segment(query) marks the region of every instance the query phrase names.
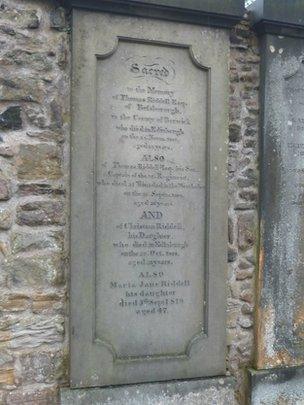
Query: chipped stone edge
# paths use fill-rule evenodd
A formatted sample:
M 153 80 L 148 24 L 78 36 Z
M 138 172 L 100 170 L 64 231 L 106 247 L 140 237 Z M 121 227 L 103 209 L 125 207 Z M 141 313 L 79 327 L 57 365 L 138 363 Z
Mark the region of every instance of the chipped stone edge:
M 289 401 L 285 403 L 299 404 L 304 402 L 304 366 L 298 367 L 288 367 L 263 370 L 258 371 L 253 369 L 248 369 L 249 387 L 249 404 L 253 405 L 272 404 L 282 403 L 280 401 Z
M 140 404 L 142 400 L 149 400 L 149 404 L 170 404 L 178 398 L 181 401 L 186 400 L 187 396 L 199 397 L 200 402 L 207 390 L 212 390 L 215 398 L 217 392 L 221 395 L 226 395 L 225 391 L 231 393 L 231 397 L 234 397 L 235 381 L 233 377 L 224 377 L 187 380 L 170 382 L 158 383 L 136 384 L 113 387 L 86 388 L 82 389 L 60 388 L 60 404 L 65 405 L 81 405 L 89 403 L 92 405 L 103 404 L 113 404 L 124 403 L 125 405 Z

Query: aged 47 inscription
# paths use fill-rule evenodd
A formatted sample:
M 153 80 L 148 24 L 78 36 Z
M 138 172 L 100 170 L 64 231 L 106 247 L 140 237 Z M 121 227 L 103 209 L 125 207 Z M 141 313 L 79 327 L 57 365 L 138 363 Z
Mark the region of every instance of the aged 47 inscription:
M 206 242 L 208 181 L 207 177 L 208 135 L 207 122 L 208 70 L 195 64 L 188 49 L 166 46 L 120 41 L 114 54 L 107 58 L 97 58 L 97 121 L 95 207 L 96 232 L 95 319 L 95 341 L 109 346 L 117 359 L 171 356 L 187 356 L 192 341 L 205 333 L 206 322 L 204 318 L 206 303 Z

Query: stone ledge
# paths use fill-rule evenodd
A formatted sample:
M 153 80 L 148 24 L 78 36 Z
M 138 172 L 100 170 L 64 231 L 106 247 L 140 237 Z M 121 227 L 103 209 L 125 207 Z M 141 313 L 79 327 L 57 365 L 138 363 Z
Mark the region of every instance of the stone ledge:
M 251 405 L 276 404 L 281 403 L 296 404 L 300 404 L 304 403 L 304 366 L 299 367 L 293 367 L 281 368 L 257 371 L 255 370 L 249 370 L 249 382 L 250 388 L 249 393 L 251 401 Z
M 304 38 L 304 3 L 297 0 L 256 0 L 250 5 L 249 9 L 251 13 L 251 17 L 254 27 L 258 34 L 264 34 L 266 33 L 276 35 L 282 35 Z
M 223 405 L 227 404 L 231 405 L 235 404 L 234 395 L 234 389 L 235 383 L 233 378 L 229 377 L 219 377 L 217 378 L 188 380 L 186 381 L 177 381 L 165 383 L 154 383 L 102 388 L 74 389 L 61 388 L 60 397 L 62 405 L 84 405 L 88 404 L 93 405 L 158 405 L 209 405 L 212 403 L 219 405 Z
M 144 17 L 155 18 L 196 24 L 226 28 L 230 28 L 240 21 L 245 12 L 244 0 L 214 0 L 210 1 L 192 0 L 146 0 L 144 1 L 134 0 L 59 0 L 64 7 L 90 10 L 95 11 L 100 11 Z

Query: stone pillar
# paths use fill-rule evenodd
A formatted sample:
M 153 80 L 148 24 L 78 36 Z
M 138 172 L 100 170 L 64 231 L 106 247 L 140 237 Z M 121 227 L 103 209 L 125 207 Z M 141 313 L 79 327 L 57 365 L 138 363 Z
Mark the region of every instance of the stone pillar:
M 304 225 L 304 65 L 304 2 L 296 0 L 256 0 L 252 7 L 255 20 L 255 27 L 261 38 L 261 153 L 259 274 L 257 280 L 256 345 L 256 357 L 255 366 L 257 370 L 250 372 L 252 404 L 275 403 L 280 399 L 295 401 L 304 399 L 303 367 L 304 363 L 304 270 L 304 241 L 303 237 Z

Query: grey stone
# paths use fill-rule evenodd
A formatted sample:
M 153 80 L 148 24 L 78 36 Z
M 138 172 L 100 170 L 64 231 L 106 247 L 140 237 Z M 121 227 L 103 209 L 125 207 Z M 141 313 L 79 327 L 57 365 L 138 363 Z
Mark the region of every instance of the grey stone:
M 32 202 L 24 203 L 20 204 L 17 210 L 17 223 L 20 225 L 34 226 L 47 225 L 65 225 L 65 220 L 64 205 L 62 201 L 34 201 Z
M 231 378 L 222 377 L 210 379 L 164 383 L 145 384 L 113 388 L 79 389 L 61 389 L 60 398 L 62 405 L 101 405 L 109 405 L 209 405 L 213 404 L 220 405 L 237 405 L 234 396 L 234 380 Z
M 38 77 L 34 77 L 33 74 L 31 76 L 25 75 L 20 73 L 17 77 L 13 75 L 7 70 L 0 79 L 0 96 L 3 101 L 7 101 L 14 102 L 18 101 L 37 102 L 41 102 L 46 94 L 45 83 Z M 21 124 L 17 107 L 15 107 L 15 111 L 13 111 L 13 118 L 15 118 L 17 122 L 16 126 L 19 128 Z
M 232 26 L 241 19 L 245 11 L 243 0 L 229 0 L 224 1 L 220 0 L 205 1 L 197 0 L 145 0 L 147 1 L 125 0 L 122 2 L 118 0 L 105 1 L 87 0 L 61 0 L 61 3 L 67 7 L 73 7 L 85 9 L 89 9 L 130 15 L 134 16 L 151 17 L 176 21 L 188 22 L 203 25 L 208 25 L 228 28 Z
M 262 80 L 263 92 L 263 106 L 262 140 L 263 156 L 268 156 L 261 162 L 261 195 L 260 199 L 261 213 L 261 245 L 260 292 L 258 328 L 262 344 L 258 345 L 259 368 L 277 367 L 287 365 L 296 365 L 304 361 L 303 346 L 304 342 L 303 327 L 304 329 L 303 304 L 304 276 L 303 268 L 304 242 L 303 236 L 304 228 L 303 215 L 304 207 L 303 179 L 304 129 L 304 110 L 303 106 L 304 88 L 304 70 L 303 57 L 304 47 L 302 39 L 286 37 L 282 38 L 270 35 L 264 35 L 262 61 L 264 65 Z
M 10 199 L 11 195 L 11 186 L 10 181 L 6 179 L 0 178 L 0 201 L 5 201 Z
M 287 367 L 285 368 L 280 368 L 268 370 L 263 370 L 257 371 L 253 369 L 249 371 L 250 395 L 251 405 L 269 405 L 286 404 L 295 405 L 304 403 L 304 367 Z
M 47 253 L 49 254 L 41 255 L 23 256 L 21 255 L 12 257 L 7 260 L 5 267 L 9 277 L 9 285 L 12 287 L 24 287 L 35 288 L 51 286 L 57 286 L 62 284 L 64 280 L 64 267 L 60 256 L 53 253 Z
M 9 208 L 0 208 L 0 229 L 3 230 L 8 230 L 12 226 L 13 220 L 13 213 L 11 209 Z
M 289 1 L 283 0 L 255 0 L 250 7 L 252 14 L 254 22 L 257 23 L 263 21 L 271 22 L 275 22 L 278 26 L 282 28 L 285 24 L 292 25 L 300 26 L 304 27 L 304 19 L 303 17 L 304 5 L 302 1 L 296 0 Z
M 255 212 L 251 211 L 247 211 L 239 214 L 238 221 L 238 244 L 241 249 L 247 249 L 253 246 L 255 242 L 257 229 L 256 228 L 256 219 Z
M 63 235 L 61 231 L 52 231 L 44 232 L 36 231 L 28 232 L 16 231 L 11 234 L 11 245 L 13 253 L 45 249 L 49 249 L 57 251 L 61 251 L 63 247 Z
M 65 12 L 65 9 L 62 7 L 57 7 L 57 8 L 53 10 L 50 14 L 50 18 L 51 24 L 50 23 L 51 28 L 57 29 L 57 30 L 61 31 L 66 29 L 67 27 Z
M 32 145 L 24 144 L 20 144 L 17 174 L 19 179 L 26 180 L 53 179 L 52 180 L 58 179 L 62 176 L 61 161 L 61 156 L 62 154 L 61 149 L 56 146 L 44 143 Z
M 229 138 L 230 142 L 239 142 L 241 137 L 241 127 L 237 124 L 231 124 L 229 127 Z
M 12 106 L 8 108 L 4 111 L 4 112 L 0 114 L 0 129 L 5 130 L 3 129 L 8 130 L 8 129 L 15 130 L 20 129 L 22 128 L 21 107 L 17 106 Z
M 73 106 L 72 169 L 71 314 L 71 387 L 78 387 L 122 384 L 219 375 L 225 373 L 225 318 L 226 290 L 223 272 L 227 265 L 227 218 L 226 163 L 228 126 L 228 64 L 229 40 L 227 31 L 153 20 L 146 20 L 73 10 Z M 211 102 L 213 114 L 209 116 L 207 105 Z M 87 73 L 96 70 L 96 76 Z M 207 161 L 210 169 L 207 176 Z

